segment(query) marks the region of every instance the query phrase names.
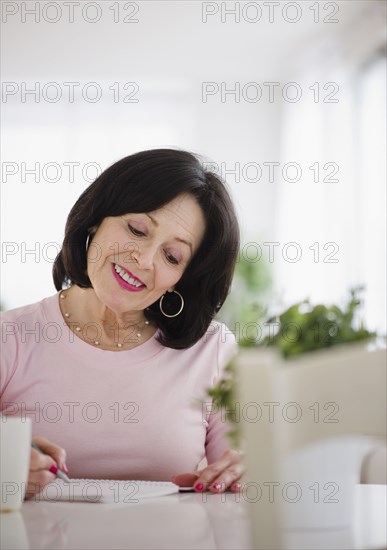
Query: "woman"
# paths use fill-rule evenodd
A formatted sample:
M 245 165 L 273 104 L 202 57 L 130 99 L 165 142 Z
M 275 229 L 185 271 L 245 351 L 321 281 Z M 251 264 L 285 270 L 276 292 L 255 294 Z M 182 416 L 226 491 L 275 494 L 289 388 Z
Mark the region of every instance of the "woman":
M 207 172 L 192 154 L 182 151 L 162 149 L 142 152 L 124 158 L 107 169 L 82 194 L 69 214 L 62 248 L 53 265 L 53 278 L 58 293 L 39 302 L 3 314 L 1 398 L 3 413 L 31 416 L 34 440 L 46 454 L 32 450 L 27 496 L 31 496 L 52 480 L 57 467 L 63 468 L 73 478 L 171 480 L 180 485 L 194 484 L 197 491 L 239 490 L 243 468 L 240 454 L 228 447 L 225 420 L 207 404 L 198 407 L 198 398 L 205 398 L 207 388 L 214 385 L 236 350 L 235 339 L 225 326 L 212 320 L 229 292 L 239 244 L 239 230 L 232 203 L 224 185 L 213 173 Z M 209 465 L 198 472 L 197 466 L 205 456 Z

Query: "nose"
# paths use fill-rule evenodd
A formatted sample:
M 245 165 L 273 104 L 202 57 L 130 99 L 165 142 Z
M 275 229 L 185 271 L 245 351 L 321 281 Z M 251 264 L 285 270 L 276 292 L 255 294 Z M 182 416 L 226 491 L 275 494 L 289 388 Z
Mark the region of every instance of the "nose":
M 137 264 L 140 269 L 148 270 L 153 269 L 154 258 L 155 252 L 151 247 L 142 246 L 137 248 L 130 254 L 133 261 Z

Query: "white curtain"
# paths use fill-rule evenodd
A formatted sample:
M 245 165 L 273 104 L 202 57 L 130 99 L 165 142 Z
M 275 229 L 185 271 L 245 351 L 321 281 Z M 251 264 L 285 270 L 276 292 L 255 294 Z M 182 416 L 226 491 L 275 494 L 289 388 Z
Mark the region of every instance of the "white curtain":
M 283 181 L 279 187 L 276 215 L 276 242 L 280 242 L 273 266 L 275 286 L 282 307 L 306 298 L 314 302 L 343 304 L 352 285 L 365 285 L 363 317 L 368 327 L 386 335 L 386 171 L 385 162 L 386 140 L 386 105 L 385 100 L 386 54 L 383 50 L 385 22 L 373 2 L 373 9 L 365 13 L 334 42 L 330 42 L 330 51 L 325 50 L 322 43 L 312 52 L 308 52 L 308 59 L 298 81 L 311 94 L 296 103 L 288 103 L 284 111 L 281 151 L 283 163 L 295 162 L 302 169 L 302 177 L 295 182 Z

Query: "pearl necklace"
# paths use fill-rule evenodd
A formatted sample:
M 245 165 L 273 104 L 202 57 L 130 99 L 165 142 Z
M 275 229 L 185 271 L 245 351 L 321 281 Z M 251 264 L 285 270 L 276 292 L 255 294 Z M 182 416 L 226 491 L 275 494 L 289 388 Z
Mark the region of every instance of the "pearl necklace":
M 151 323 L 147 320 L 144 321 L 144 326 L 139 330 L 139 324 L 131 325 L 131 327 L 137 327 L 136 337 L 137 335 L 137 344 L 141 340 L 143 328 Z M 82 339 L 86 341 L 86 339 L 83 334 L 83 330 L 79 324 L 75 321 L 75 331 L 80 335 L 82 334 Z M 98 339 L 91 339 L 87 338 L 87 340 L 97 346 L 101 345 L 101 341 L 97 338 Z M 60 299 L 62 304 L 64 304 L 64 300 L 67 298 L 67 293 L 60 292 Z M 66 319 L 70 319 L 72 315 L 70 312 L 64 311 L 64 307 L 62 307 L 64 316 Z M 123 342 L 117 342 L 114 347 L 121 348 L 123 348 L 125 341 Z M 129 340 L 128 343 L 131 342 L 132 344 L 132 340 Z M 106 345 L 106 347 L 112 347 L 114 346 L 110 346 Z M 96 323 L 92 323 L 94 327 Z M 84 328 L 88 326 L 86 324 Z

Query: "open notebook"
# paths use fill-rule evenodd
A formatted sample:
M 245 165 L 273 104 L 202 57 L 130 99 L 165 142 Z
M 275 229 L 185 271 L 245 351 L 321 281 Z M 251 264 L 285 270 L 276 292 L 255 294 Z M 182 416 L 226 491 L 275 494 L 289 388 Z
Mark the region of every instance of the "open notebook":
M 36 496 L 36 500 L 79 502 L 95 502 L 125 504 L 137 503 L 146 498 L 152 498 L 178 493 L 180 487 L 170 482 L 149 481 L 135 480 L 103 480 L 81 479 L 71 479 L 71 483 L 67 483 L 58 478 L 44 487 L 43 491 Z

